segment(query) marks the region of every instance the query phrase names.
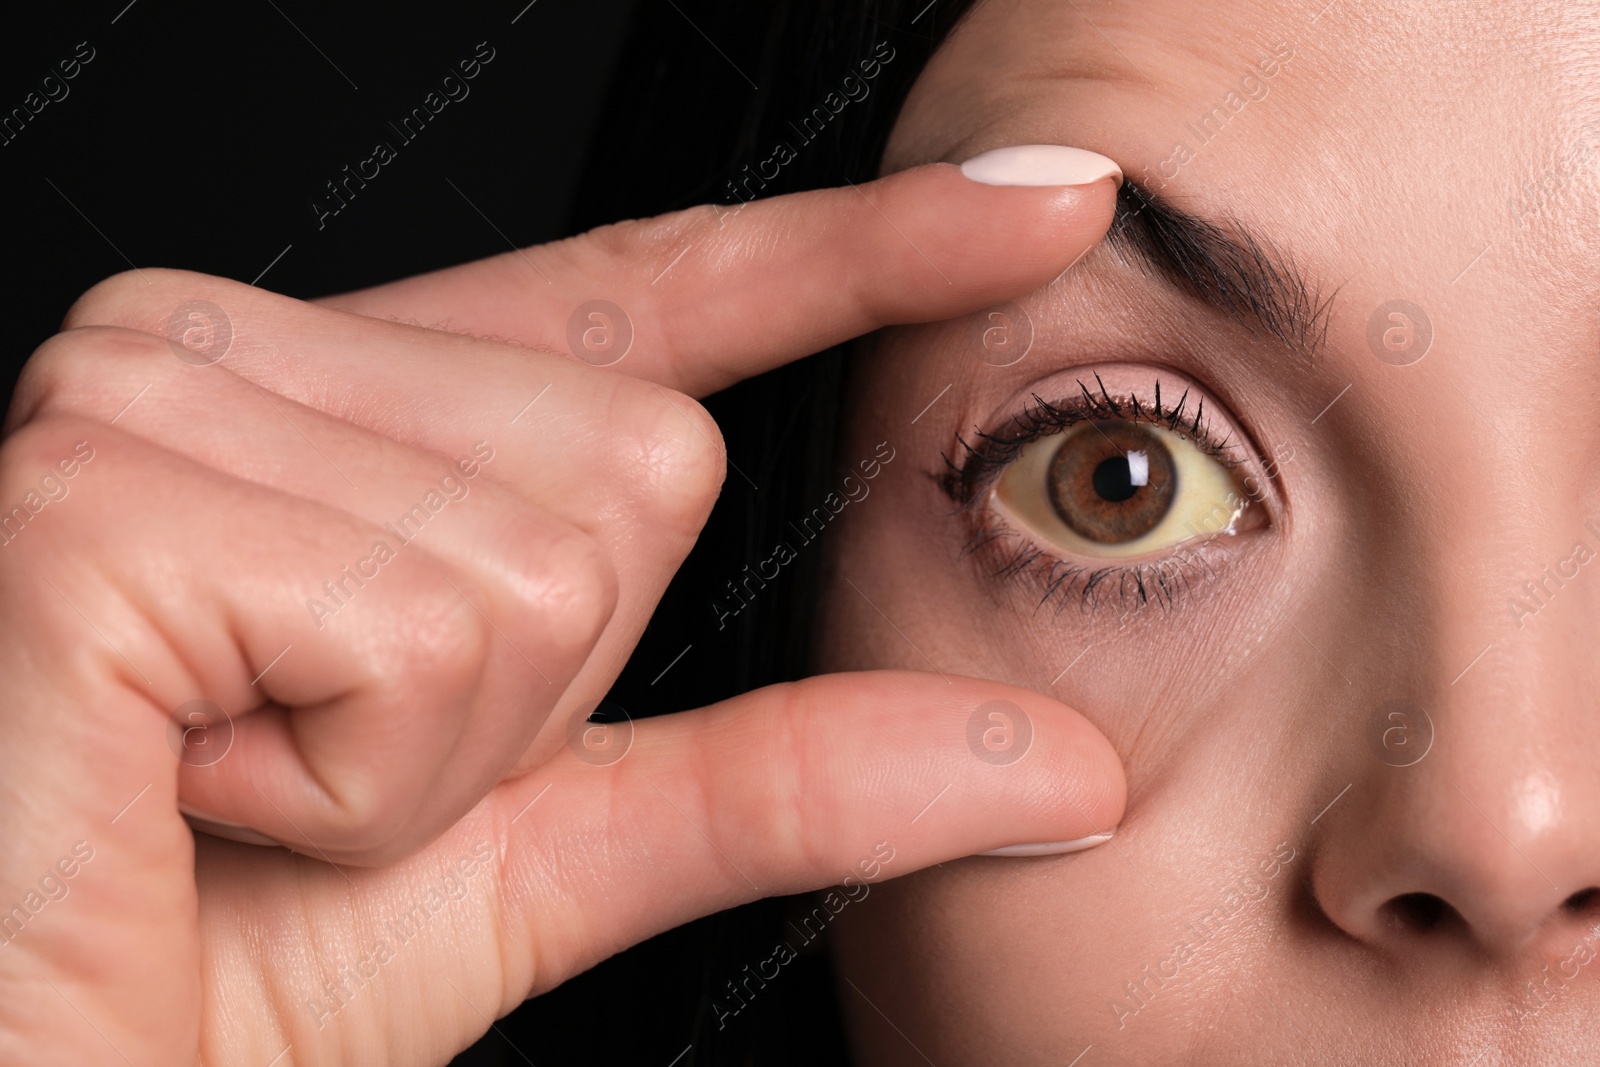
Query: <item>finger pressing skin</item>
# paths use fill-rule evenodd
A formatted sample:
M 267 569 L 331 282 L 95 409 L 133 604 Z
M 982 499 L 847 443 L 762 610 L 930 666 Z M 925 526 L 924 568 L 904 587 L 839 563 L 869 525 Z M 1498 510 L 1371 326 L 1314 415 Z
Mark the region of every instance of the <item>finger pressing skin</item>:
M 325 300 L 360 314 L 515 341 L 529 347 L 568 353 L 697 397 L 882 326 L 947 319 L 983 309 L 1045 285 L 1100 241 L 1112 221 L 1116 189 L 1110 179 L 1084 186 L 992 186 L 967 179 L 951 164 L 930 164 L 856 186 L 775 197 L 731 209 L 705 206 L 648 220 L 622 222 L 568 239 Z M 108 305 L 139 300 L 150 284 L 141 278 L 122 283 L 117 294 L 91 291 L 67 319 L 73 325 L 109 321 L 149 330 L 161 324 L 106 317 Z
M 619 223 L 562 241 L 328 299 L 328 303 L 352 310 L 561 348 L 599 361 L 697 397 L 881 326 L 946 319 L 981 309 L 1044 285 L 1100 240 L 1110 223 L 1116 195 L 1110 179 L 1087 186 L 997 187 L 968 180 L 951 164 L 930 164 L 857 186 L 781 196 L 729 208 L 706 206 L 648 220 Z M 627 354 L 619 359 L 613 332 L 632 335 Z M 597 330 L 595 346 L 583 340 L 585 330 Z
M 57 418 L 31 422 L 6 443 L 8 468 L 23 473 L 85 443 L 92 452 L 61 503 L 41 512 L 4 548 L 18 559 L 8 571 L 12 603 L 71 604 L 105 645 L 86 640 L 81 649 L 105 662 L 80 668 L 94 676 L 110 675 L 163 715 L 108 725 L 108 729 L 170 731 L 173 769 L 187 807 L 212 821 L 242 825 L 326 860 L 379 863 L 419 847 L 471 809 L 516 756 L 518 740 L 536 728 L 537 693 L 559 691 L 580 667 L 608 616 L 604 563 L 582 539 L 518 528 L 535 549 L 524 562 L 528 586 L 546 588 L 513 612 L 486 592 L 476 575 L 349 513 L 219 473 L 108 425 Z
M 853 881 L 867 883 L 991 849 L 1024 843 L 1069 841 L 1109 832 L 1122 817 L 1126 786 L 1120 761 L 1106 738 L 1080 714 L 1048 697 L 995 682 L 906 672 L 884 671 L 820 676 L 752 692 L 700 710 L 633 723 L 631 746 L 588 746 L 504 791 L 511 805 L 548 785 L 549 793 L 511 831 L 506 908 L 509 942 L 537 946 L 534 972 L 547 976 L 580 969 L 622 947 L 700 915 L 754 899 Z M 594 843 L 576 857 L 569 844 L 556 866 L 557 841 Z M 583 930 L 582 938 L 563 939 L 560 930 Z M 581 755 L 599 749 L 616 762 Z
M 395 870 L 359 872 L 360 910 L 337 909 L 348 890 L 336 873 L 265 856 L 258 867 L 239 869 L 235 850 L 200 862 L 202 887 L 252 888 L 234 907 L 202 917 L 219 938 L 207 951 L 229 944 L 238 920 L 247 922 L 250 966 L 259 983 L 239 983 L 212 1010 L 227 1018 L 262 999 L 296 1006 L 282 1018 L 285 1028 L 246 1046 L 235 1027 L 209 1028 L 224 1062 L 294 1045 L 298 1063 L 334 1063 L 349 1045 L 395 1031 L 384 1021 L 405 1017 L 425 1039 L 382 1051 L 389 1063 L 434 1062 L 479 1036 L 492 1019 L 620 949 L 683 922 L 755 898 L 834 886 L 840 900 L 861 900 L 877 881 L 1015 842 L 1075 839 L 1110 830 L 1122 816 L 1126 780 L 1109 742 L 1077 712 L 1038 694 L 993 682 L 901 672 L 822 676 L 755 692 L 697 711 L 642 721 L 607 746 L 583 745 L 525 778 L 506 783 L 439 841 Z M 271 936 L 294 938 L 310 913 L 340 916 L 316 929 L 333 960 L 379 959 L 376 976 L 359 984 L 345 972 L 273 950 Z M 1060 859 L 978 859 L 982 863 L 1115 862 L 1088 853 Z

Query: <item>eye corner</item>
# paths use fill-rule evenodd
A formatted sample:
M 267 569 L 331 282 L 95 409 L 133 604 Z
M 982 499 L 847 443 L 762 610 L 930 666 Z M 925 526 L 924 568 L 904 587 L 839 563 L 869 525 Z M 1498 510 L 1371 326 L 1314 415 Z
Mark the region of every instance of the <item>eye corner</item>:
M 954 448 L 940 453 L 940 468 L 923 472 L 959 510 L 969 510 L 983 500 L 986 491 L 1027 444 L 974 426 L 972 433 L 978 444 L 971 442 L 960 432 L 956 433 Z M 960 459 L 952 458 L 952 452 L 959 454 Z

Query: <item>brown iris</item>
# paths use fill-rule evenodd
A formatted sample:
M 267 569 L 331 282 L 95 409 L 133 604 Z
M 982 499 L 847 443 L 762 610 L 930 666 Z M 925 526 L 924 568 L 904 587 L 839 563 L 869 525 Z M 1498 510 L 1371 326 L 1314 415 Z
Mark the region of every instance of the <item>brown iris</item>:
M 1052 508 L 1067 526 L 1082 537 L 1102 545 L 1131 542 L 1154 529 L 1167 514 L 1177 493 L 1177 471 L 1167 448 L 1153 431 L 1141 424 L 1115 421 L 1090 422 L 1067 434 L 1048 466 L 1047 490 Z

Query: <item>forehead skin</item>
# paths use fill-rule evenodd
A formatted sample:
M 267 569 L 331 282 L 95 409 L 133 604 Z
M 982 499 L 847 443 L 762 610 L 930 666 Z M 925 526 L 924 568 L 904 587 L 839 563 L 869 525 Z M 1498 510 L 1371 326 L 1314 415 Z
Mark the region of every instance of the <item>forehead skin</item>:
M 969 860 L 882 886 L 838 921 L 842 968 L 894 1027 L 847 994 L 867 1063 L 1068 1063 L 1091 1043 L 1090 1063 L 1473 1063 L 1483 1067 L 1582 1061 L 1593 1055 L 1594 977 L 1566 983 L 1521 1029 L 1507 1023 L 1582 930 L 1547 930 L 1523 951 L 1394 951 L 1350 937 L 1316 910 L 1329 893 L 1406 867 L 1408 855 L 1477 855 L 1515 866 L 1530 856 L 1572 890 L 1600 882 L 1600 841 L 1587 828 L 1600 804 L 1593 723 L 1600 582 L 1573 585 L 1524 631 L 1506 609 L 1525 581 L 1570 554 L 1596 507 L 1600 385 L 1600 11 L 1591 5 L 1392 3 L 984 0 L 933 59 L 905 106 L 885 158 L 885 171 L 1015 144 L 1064 143 L 1108 154 L 1145 188 L 1187 212 L 1249 228 L 1334 298 L 1326 345 L 1310 363 L 1212 316 L 1097 250 L 1054 285 L 1022 302 L 1037 323 L 1036 357 L 999 375 L 962 348 L 962 323 L 894 330 L 855 368 L 845 460 L 889 437 L 908 460 L 888 467 L 868 505 L 846 511 L 832 549 L 837 571 L 870 576 L 871 607 L 840 581 L 823 594 L 822 668 L 938 668 L 1018 682 L 1061 697 L 1101 726 L 1129 764 L 1130 811 L 1112 846 L 1053 861 Z M 1221 397 L 1261 451 L 1292 441 L 1269 551 L 1248 576 L 1227 575 L 1203 607 L 1117 633 L 1026 609 L 968 572 L 948 507 L 925 478 L 957 433 L 984 423 L 1009 395 L 1059 366 L 1094 362 L 1100 352 L 1179 367 Z M 1295 852 L 1264 903 L 1230 919 L 1138 1016 L 1119 1028 L 1107 1002 L 1186 937 L 1187 922 L 1216 903 L 1282 841 Z M 1398 692 L 1427 701 L 1438 723 L 1437 751 L 1403 778 L 1375 764 L 1363 741 L 1367 712 Z M 1428 355 L 1406 368 L 1378 360 L 1367 341 L 1374 309 L 1399 298 L 1423 308 L 1434 332 Z M 1470 900 L 1476 882 L 1428 889 Z M 1093 648 L 1059 685 L 1051 679 L 1087 645 Z M 1530 902 L 1549 888 L 1521 866 Z M 948 383 L 945 405 L 917 414 Z
M 1338 0 L 1317 18 L 1320 3 L 1116 3 L 991 0 L 981 4 L 930 64 L 907 103 L 885 159 L 885 171 L 937 159 L 956 161 L 1007 143 L 1066 143 L 1108 152 L 1132 177 L 1188 209 L 1234 214 L 1314 263 L 1332 284 L 1362 286 L 1350 299 L 1428 291 L 1438 305 L 1436 319 L 1468 326 L 1490 315 L 1523 319 L 1518 348 L 1592 361 L 1599 335 L 1593 316 L 1563 316 L 1594 302 L 1597 174 L 1591 148 L 1600 138 L 1600 74 L 1594 9 L 1559 12 L 1549 5 L 1408 3 L 1384 5 Z M 1205 144 L 1196 135 L 1199 121 L 1250 75 L 1265 89 Z M 1516 206 L 1530 183 L 1545 188 L 1536 225 L 1520 225 Z M 1280 44 L 1293 53 L 1277 75 L 1263 78 L 1256 63 Z M 1178 145 L 1191 149 L 1192 161 L 1173 166 Z

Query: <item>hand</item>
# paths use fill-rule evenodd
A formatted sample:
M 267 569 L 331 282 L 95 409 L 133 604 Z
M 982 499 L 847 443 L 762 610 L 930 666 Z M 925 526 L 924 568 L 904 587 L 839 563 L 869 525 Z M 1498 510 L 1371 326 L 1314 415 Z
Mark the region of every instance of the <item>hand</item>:
M 87 293 L 24 371 L 0 457 L 0 671 L 10 696 L 0 714 L 0 838 L 6 876 L 0 914 L 0 1058 L 6 1062 L 287 1064 L 443 1062 L 525 998 L 658 931 L 753 898 L 893 875 L 1009 843 L 1077 838 L 1115 825 L 1125 800 L 1121 769 L 1106 740 L 1079 715 L 1042 696 L 991 682 L 890 672 L 819 677 L 639 724 L 626 759 L 594 767 L 565 744 L 569 725 L 606 692 L 707 515 L 723 476 L 720 437 L 694 396 L 881 325 L 966 314 L 1047 282 L 1101 237 L 1111 215 L 1112 186 L 1004 189 L 976 184 L 940 164 L 860 187 L 635 222 L 314 306 L 204 275 L 157 271 L 118 276 Z M 572 309 L 598 293 L 628 309 L 634 335 L 626 357 L 605 371 L 559 353 Z M 1029 757 L 1003 768 L 974 758 L 966 739 L 972 710 L 990 700 L 1011 700 L 1034 725 Z M 287 844 L 269 849 L 189 832 L 183 812 L 221 832 Z M 370 318 L 391 315 L 524 342 L 525 347 Z

